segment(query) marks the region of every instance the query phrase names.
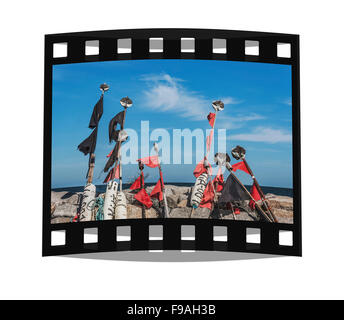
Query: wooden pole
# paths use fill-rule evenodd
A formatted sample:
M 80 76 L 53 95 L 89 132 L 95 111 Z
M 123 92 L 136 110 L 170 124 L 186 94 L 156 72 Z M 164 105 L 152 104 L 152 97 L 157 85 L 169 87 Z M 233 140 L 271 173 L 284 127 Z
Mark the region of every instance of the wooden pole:
M 229 163 L 227 161 L 226 167 L 229 171 L 232 176 L 239 185 L 241 186 L 244 191 L 255 204 L 257 211 L 265 220 L 269 222 L 273 222 L 273 221 L 265 212 L 259 205 L 252 196 L 250 192 L 247 189 L 236 176 L 233 172 L 231 167 Z M 228 163 L 228 167 L 227 165 Z
M 158 151 L 159 153 L 158 147 L 156 143 L 154 143 L 154 148 L 157 154 L 158 158 L 158 165 L 160 178 L 159 180 L 160 182 L 163 195 L 164 209 L 164 218 L 168 218 L 169 216 L 169 212 L 166 195 L 165 191 L 165 187 L 163 183 L 162 182 L 162 171 L 159 156 Z
M 95 163 L 95 153 L 93 153 L 90 155 L 89 168 L 87 178 L 87 184 L 88 184 L 92 183 L 93 179 Z M 104 97 L 104 93 L 109 90 L 109 86 L 105 83 L 101 85 L 100 88 L 102 92 L 101 97 L 102 98 Z M 98 130 L 98 127 L 96 127 L 95 130 Z
M 265 196 L 259 184 L 252 171 L 245 158 L 242 158 L 243 161 L 253 180 L 254 185 L 255 185 L 262 200 L 262 202 L 263 206 L 268 213 L 271 217 L 273 221 L 274 222 L 278 222 L 277 218 L 276 217 L 269 206 L 268 205 L 266 201 Z
M 87 180 L 87 184 L 88 184 L 92 183 L 93 179 L 94 170 L 95 164 L 95 155 L 93 152 L 90 156 L 90 162 L 89 167 Z
M 233 207 L 234 206 L 230 203 L 233 216 L 233 220 L 236 220 L 235 213 Z
M 143 169 L 140 165 L 140 164 L 139 162 L 140 172 L 140 182 L 141 188 L 140 187 L 141 191 L 144 187 L 143 174 Z M 145 219 L 146 217 L 145 211 L 145 207 L 142 203 L 142 218 Z
M 211 176 L 210 167 L 209 165 L 207 169 L 208 177 L 210 177 L 210 183 L 214 193 L 213 210 L 215 209 L 215 206 L 218 206 L 218 199 L 216 191 L 216 187 L 215 189 Z M 212 132 L 212 139 L 214 139 L 214 133 L 216 121 L 217 115 L 218 110 L 215 110 L 214 125 L 213 123 Z M 207 149 L 206 157 L 205 157 L 208 162 L 209 151 L 210 153 L 210 146 L 208 151 Z M 218 209 L 219 211 L 219 208 Z M 210 218 L 210 215 L 209 216 Z
M 194 212 L 194 207 L 192 207 L 191 214 L 190 212 L 189 218 L 192 218 L 192 216 Z
M 236 181 L 242 188 L 245 192 L 250 198 L 254 202 L 258 212 L 263 218 L 269 222 L 274 222 L 271 219 L 264 211 L 255 200 L 252 196 L 250 192 L 247 189 L 236 176 L 231 170 L 231 174 Z
M 122 174 L 121 157 L 121 145 L 122 141 L 119 141 L 118 152 L 118 158 L 116 159 L 114 167 L 116 172 L 117 165 L 119 165 L 119 173 L 120 187 L 120 191 L 122 191 Z M 125 106 L 124 109 L 123 122 L 121 126 L 121 130 L 124 130 L 124 126 L 126 115 L 127 108 Z

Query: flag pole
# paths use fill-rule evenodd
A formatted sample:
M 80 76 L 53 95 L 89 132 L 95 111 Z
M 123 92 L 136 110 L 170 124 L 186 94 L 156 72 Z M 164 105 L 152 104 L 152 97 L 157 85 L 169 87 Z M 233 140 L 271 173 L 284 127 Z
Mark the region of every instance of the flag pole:
M 90 156 L 89 166 L 87 180 L 87 184 L 88 184 L 92 183 L 93 179 L 95 163 L 95 153 L 92 153 Z
M 139 160 L 138 164 L 140 172 L 140 186 L 141 186 L 140 190 L 144 189 L 144 188 L 143 171 L 144 167 L 143 163 L 140 161 Z M 146 205 L 142 204 L 142 219 L 145 219 L 146 217 L 145 210 L 145 206 Z
M 210 124 L 212 128 L 209 137 L 211 140 L 209 138 L 209 149 L 207 143 L 206 148 L 206 153 L 204 157 L 203 164 L 203 166 L 206 170 L 207 178 L 205 179 L 209 180 L 209 182 L 214 194 L 214 200 L 212 204 L 212 211 L 215 207 L 215 203 L 217 203 L 217 196 L 215 188 L 212 180 L 209 161 L 208 160 L 208 155 L 209 157 L 211 143 L 214 136 L 216 120 L 218 111 L 222 111 L 224 108 L 224 104 L 222 101 L 218 100 L 212 102 L 212 106 L 215 111 L 214 121 L 212 125 L 210 122 Z M 194 212 L 195 207 L 194 206 L 189 216 L 189 218 L 191 218 Z M 197 179 L 200 177 L 197 177 L 196 182 L 194 188 L 196 187 Z M 200 203 L 197 203 L 196 209 L 197 208 Z
M 247 169 L 253 180 L 254 185 L 257 189 L 260 196 L 261 197 L 263 206 L 273 221 L 274 222 L 278 223 L 278 221 L 276 217 L 269 206 L 267 202 L 264 194 L 258 182 L 246 160 L 245 155 L 246 155 L 246 151 L 243 147 L 239 146 L 236 147 L 232 149 L 232 153 L 233 157 L 237 160 L 242 160 L 244 163 Z
M 244 191 L 255 204 L 257 211 L 265 220 L 269 222 L 273 222 L 272 220 L 259 205 L 255 199 L 253 198 L 251 194 L 247 189 L 236 176 L 233 172 L 232 169 L 232 167 L 228 161 L 226 164 L 227 171 L 228 170 L 234 179 L 241 187 Z
M 156 143 L 154 143 L 154 149 L 158 157 L 158 165 L 160 177 L 159 181 L 160 181 L 162 191 L 163 195 L 164 209 L 164 218 L 168 218 L 169 216 L 169 210 L 168 208 L 166 195 L 165 191 L 165 187 L 163 183 L 162 182 L 162 171 L 159 157 L 159 153 L 158 144 Z
M 208 175 L 210 178 L 210 183 L 214 193 L 214 206 L 215 208 L 215 203 L 217 203 L 217 196 L 215 188 L 211 177 L 210 166 L 208 166 L 207 169 Z M 215 108 L 215 113 L 214 122 L 212 130 L 212 139 L 214 139 L 214 133 L 216 121 L 217 115 L 218 110 L 216 109 Z M 206 158 L 207 161 L 210 151 L 210 146 L 208 151 L 207 149 Z
M 88 184 L 92 183 L 93 179 L 95 163 L 95 153 L 91 153 L 90 156 L 89 167 L 87 177 L 87 184 Z M 109 90 L 109 85 L 108 85 L 105 83 L 104 83 L 100 85 L 100 89 L 102 93 L 100 98 L 104 97 L 104 93 Z M 98 127 L 94 129 L 98 131 Z
M 92 184 L 94 172 L 95 162 L 95 151 L 97 139 L 98 128 L 98 124 L 102 115 L 103 111 L 103 99 L 100 105 L 97 105 L 104 96 L 104 93 L 109 90 L 109 86 L 105 83 L 100 85 L 100 89 L 102 93 L 101 96 L 93 110 L 89 126 L 89 128 L 93 128 L 91 135 L 95 134 L 92 139 L 91 146 L 89 144 L 87 150 L 83 150 L 82 144 L 90 138 L 91 136 L 82 142 L 78 147 L 78 149 L 86 154 L 90 152 L 87 176 L 87 182 L 85 187 L 81 199 L 80 197 L 81 204 L 77 220 L 80 221 L 92 221 L 92 204 L 95 200 L 96 192 L 96 187 Z M 88 150 L 90 147 L 91 151 L 86 151 Z M 94 115 L 96 119 L 93 118 Z
M 244 157 L 243 161 L 249 172 L 253 180 L 253 182 L 257 189 L 261 197 L 263 206 L 269 214 L 273 220 L 274 222 L 278 223 L 278 221 L 276 217 L 269 206 L 265 198 L 265 196 L 257 180 L 247 162 L 245 158 Z
M 217 100 L 212 102 L 212 107 L 214 108 L 215 112 L 214 122 L 212 128 L 212 139 L 214 139 L 215 126 L 218 112 L 224 110 L 224 104 L 221 100 Z M 213 182 L 211 178 L 210 170 L 210 166 L 209 165 L 207 169 L 208 173 L 208 176 L 210 176 L 210 183 L 214 193 L 214 208 L 217 203 L 218 198 L 216 192 Z M 209 145 L 209 150 L 207 150 L 206 157 L 207 160 L 209 155 L 210 150 L 210 146 Z M 211 143 L 213 141 L 210 141 L 210 145 Z
M 230 202 L 232 214 L 233 216 L 233 220 L 236 220 L 235 213 L 233 207 L 233 206 Z
M 226 154 L 222 153 L 216 153 L 214 157 L 214 161 L 216 165 L 217 163 L 218 169 L 222 171 L 222 166 L 224 166 L 226 162 L 226 161 L 230 161 L 229 157 L 226 157 Z M 213 184 L 214 198 L 214 210 L 215 208 L 215 204 L 217 207 L 217 209 L 220 214 L 220 210 L 218 204 L 218 200 L 217 189 L 218 183 L 217 181 L 215 187 Z M 210 213 L 209 218 L 211 218 L 211 214 Z M 215 121 L 214 122 L 215 124 Z M 212 179 L 211 180 L 212 182 Z
M 121 136 L 119 133 L 118 144 L 119 142 L 118 149 L 118 158 L 116 159 L 114 167 L 116 172 L 117 164 L 119 167 L 119 181 L 120 191 L 122 191 L 122 173 L 121 154 L 121 143 L 126 140 L 121 139 Z M 126 116 L 127 108 L 131 107 L 132 105 L 132 101 L 129 97 L 125 97 L 120 100 L 120 104 L 124 107 L 123 121 L 121 125 L 121 132 L 124 131 L 124 127 Z

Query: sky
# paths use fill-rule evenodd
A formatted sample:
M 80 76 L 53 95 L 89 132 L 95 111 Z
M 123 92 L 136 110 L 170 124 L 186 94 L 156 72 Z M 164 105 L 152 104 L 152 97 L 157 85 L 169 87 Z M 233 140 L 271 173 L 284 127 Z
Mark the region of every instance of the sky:
M 149 121 L 149 132 L 159 128 L 165 128 L 171 135 L 169 145 L 173 146 L 173 129 L 200 129 L 204 131 L 210 127 L 206 117 L 212 110 L 211 102 L 220 99 L 225 103 L 225 109 L 217 114 L 216 129 L 222 129 L 222 135 L 215 131 L 213 147 L 215 153 L 220 143 L 226 142 L 226 151 L 230 154 L 231 149 L 237 145 L 243 146 L 246 150 L 246 159 L 259 182 L 263 186 L 292 188 L 292 139 L 291 66 L 262 63 L 204 60 L 134 60 L 130 61 L 115 61 L 57 65 L 53 66 L 52 137 L 52 188 L 85 185 L 89 157 L 77 150 L 77 146 L 93 131 L 88 126 L 93 108 L 100 96 L 99 84 L 106 82 L 111 87 L 104 97 L 104 112 L 99 124 L 96 152 L 96 163 L 93 183 L 101 185 L 106 175 L 102 171 L 107 160 L 106 155 L 114 148 L 114 143 L 110 144 L 108 138 L 108 123 L 119 112 L 123 110 L 119 102 L 122 97 L 129 96 L 134 104 L 128 109 L 125 124 L 125 131 L 137 130 L 139 142 L 141 141 L 141 121 Z M 195 142 L 192 149 L 181 149 L 181 159 L 188 154 L 191 164 L 172 164 L 173 148 L 170 154 L 171 164 L 163 164 L 169 155 L 165 153 L 162 159 L 162 167 L 165 182 L 194 182 L 193 170 L 198 160 L 203 154 L 196 153 Z M 125 164 L 123 168 L 123 182 L 131 182 L 138 176 L 138 164 Z M 139 145 L 137 157 L 146 157 L 154 141 L 147 141 Z M 158 169 L 145 167 L 146 182 L 156 182 L 158 178 Z M 237 171 L 239 178 L 246 184 L 251 184 L 251 179 L 247 174 Z M 168 143 L 162 137 L 155 136 L 159 145 Z M 129 137 L 127 144 L 134 140 Z M 231 159 L 232 164 L 238 161 Z

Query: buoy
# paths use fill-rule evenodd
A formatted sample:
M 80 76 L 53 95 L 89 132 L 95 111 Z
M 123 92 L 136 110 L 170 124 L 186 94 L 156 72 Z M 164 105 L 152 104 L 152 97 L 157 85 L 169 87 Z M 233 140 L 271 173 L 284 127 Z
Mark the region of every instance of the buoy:
M 115 215 L 115 203 L 117 195 L 118 183 L 113 180 L 108 182 L 105 195 L 104 204 L 104 220 L 110 220 L 114 219 Z
M 115 212 L 115 219 L 127 219 L 127 204 L 126 197 L 124 193 L 124 192 L 121 191 L 117 193 L 116 203 Z
M 197 177 L 195 184 L 192 191 L 191 200 L 191 204 L 193 208 L 197 208 L 199 205 L 202 199 L 204 191 L 206 187 L 208 178 L 208 174 L 207 173 L 203 173 Z
M 83 192 L 81 208 L 80 213 L 80 221 L 91 221 L 92 219 L 92 212 L 96 194 L 96 187 L 92 183 L 88 183 L 85 187 Z

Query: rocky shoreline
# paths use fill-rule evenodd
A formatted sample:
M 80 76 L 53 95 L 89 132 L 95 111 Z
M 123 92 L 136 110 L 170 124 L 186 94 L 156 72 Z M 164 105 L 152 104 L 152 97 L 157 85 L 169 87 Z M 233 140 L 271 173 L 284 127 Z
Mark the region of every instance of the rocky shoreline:
M 51 191 L 51 209 L 52 207 L 51 223 L 65 223 L 70 222 L 77 212 L 82 192 L 55 191 Z M 190 199 L 192 187 L 186 187 L 171 185 L 166 185 L 166 194 L 168 205 L 170 209 L 170 218 L 188 218 L 191 212 Z M 270 206 L 280 223 L 293 223 L 293 198 L 285 196 L 280 196 L 268 193 L 266 197 L 269 202 Z M 142 216 L 142 209 L 141 204 L 134 199 L 135 193 L 128 189 L 124 190 L 127 200 L 127 215 L 128 219 L 140 219 Z M 239 215 L 236 215 L 236 220 L 255 221 L 258 219 L 257 214 L 249 209 L 248 201 L 242 201 L 241 206 L 246 210 L 241 210 Z M 159 218 L 159 206 L 157 201 L 153 201 L 153 206 L 149 209 L 144 211 L 147 218 Z M 193 218 L 209 218 L 210 210 L 206 208 L 197 208 L 193 214 Z M 233 215 L 228 210 L 220 209 L 221 219 L 233 219 Z M 154 187 L 147 187 L 146 191 L 149 193 Z

